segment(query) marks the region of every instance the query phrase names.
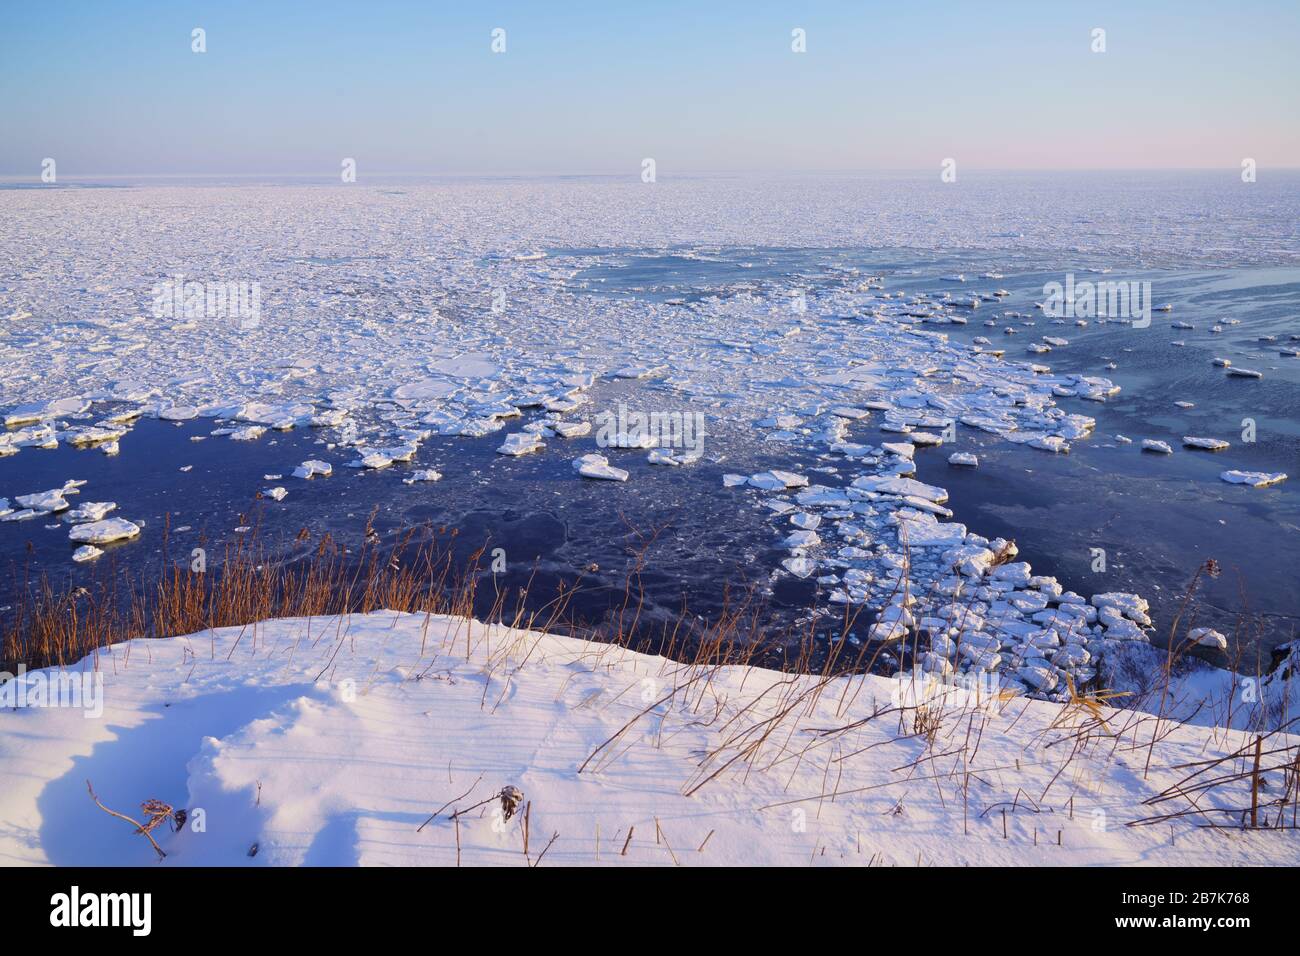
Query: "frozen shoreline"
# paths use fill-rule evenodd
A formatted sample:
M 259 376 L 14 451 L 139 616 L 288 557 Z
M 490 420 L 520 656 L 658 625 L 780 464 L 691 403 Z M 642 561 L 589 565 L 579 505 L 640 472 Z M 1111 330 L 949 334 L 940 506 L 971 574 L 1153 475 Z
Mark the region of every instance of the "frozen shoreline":
M 345 619 L 287 620 L 107 648 L 80 666 L 103 674 L 102 719 L 89 719 L 76 709 L 30 707 L 0 711 L 0 814 L 8 823 L 0 850 L 10 864 L 153 864 L 155 853 L 128 825 L 96 810 L 85 791 L 88 778 L 105 805 L 129 814 L 152 797 L 189 812 L 181 832 L 154 831 L 169 865 L 456 864 L 473 865 L 523 865 L 522 820 L 495 814 L 493 794 L 512 785 L 529 805 L 530 861 L 557 835 L 542 864 L 1037 865 L 1296 865 L 1300 844 L 1296 831 L 1216 832 L 1185 816 L 1156 826 L 1127 826 L 1169 808 L 1142 804 L 1187 775 L 1176 766 L 1232 753 L 1254 740 L 1241 732 L 1164 722 L 1147 773 L 1143 773 L 1155 720 L 1130 713 L 1017 699 L 992 703 L 952 691 L 941 699 L 912 683 L 870 676 L 819 679 L 740 667 L 692 667 L 606 645 L 440 617 L 379 612 Z M 1250 789 L 1240 781 L 1200 795 L 1202 811 L 1240 806 Z M 1275 737 L 1269 745 L 1295 748 L 1295 738 Z M 488 802 L 453 822 L 451 812 Z
M 772 240 L 777 222 L 754 218 L 755 184 L 694 179 L 650 192 L 625 183 L 422 184 L 405 193 L 308 187 L 157 187 L 0 195 L 19 223 L 13 254 L 17 310 L 0 320 L 15 348 L 0 380 L 1 410 L 13 430 L 0 433 L 0 455 L 25 456 L 62 445 L 118 453 L 138 416 L 214 426 L 194 440 L 269 444 L 279 429 L 305 433 L 320 451 L 293 461 L 268 458 L 266 481 L 244 492 L 278 502 L 301 493 L 300 474 L 335 483 L 346 465 L 392 479 L 394 497 L 409 491 L 393 474 L 435 436 L 489 442 L 512 468 L 548 455 L 585 463 L 570 479 L 627 478 L 629 454 L 687 471 L 701 458 L 659 448 L 599 446 L 591 395 L 598 383 L 636 382 L 648 404 L 687 408 L 746 432 L 749 449 L 791 460 L 744 476 L 725 495 L 771 519 L 772 542 L 786 549 L 770 572 L 816 583 L 825 601 L 881 614 L 878 636 L 924 629 L 930 672 L 997 669 L 1023 689 L 1058 698 L 1093 679 L 1106 646 L 1149 639 L 1153 622 L 1142 597 L 1104 582 L 1075 592 L 1014 558 L 1010 538 L 955 521 L 943 481 L 916 479 L 918 465 L 940 455 L 960 467 L 963 444 L 987 438 L 1053 458 L 1099 438 L 1091 414 L 1120 390 L 1107 375 L 1055 372 L 1039 353 L 1016 360 L 1002 341 L 961 341 L 955 331 L 976 320 L 1025 334 L 1037 316 L 1017 313 L 985 320 L 1003 299 L 998 290 L 972 294 L 966 276 L 936 271 L 927 291 L 902 294 L 877 275 L 829 264 L 803 287 L 798 272 L 764 284 L 739 278 L 695 301 L 660 302 L 598 295 L 579 242 L 627 243 L 635 221 L 639 253 L 689 237 L 694 246 L 674 253 L 694 262 L 716 256 L 707 243 Z M 1014 260 L 1039 245 L 1068 260 L 1105 256 L 1131 261 L 1162 248 L 1151 235 L 1133 233 L 1092 249 L 1054 217 L 1031 216 L 1022 204 L 990 216 L 1005 190 L 996 178 L 959 192 L 938 193 L 939 184 L 858 183 L 847 196 L 825 182 L 782 182 L 779 194 L 804 200 L 808 218 L 782 224 L 789 242 L 868 242 L 852 211 L 890 196 L 869 220 L 885 245 L 917 240 L 916 209 L 947 195 L 930 245 L 983 244 Z M 151 286 L 175 277 L 264 283 L 264 313 L 251 329 L 202 318 L 149 315 Z M 48 486 L 0 488 L 0 532 L 33 533 L 91 515 Z M 1203 195 L 1161 227 L 1185 256 L 1200 219 Z M 1231 442 L 1218 473 L 1272 481 L 1281 473 L 1252 467 L 1251 448 Z M 1098 181 L 1044 184 L 1062 203 L 1095 201 Z M 129 210 L 157 217 L 181 232 L 113 229 Z M 103 532 L 127 533 L 142 549 L 151 532 L 131 536 L 135 514 L 114 512 Z M 1257 488 L 1221 482 L 1240 499 L 1290 492 L 1287 485 Z M 1043 323 L 1038 348 L 1068 350 L 1068 340 Z M 491 205 L 501 196 L 534 197 L 529 211 Z M 57 268 L 31 254 L 32 249 L 60 249 Z M 1269 219 L 1273 240 L 1285 239 L 1288 223 Z M 567 243 L 571 256 L 538 252 Z M 418 472 L 427 482 L 453 465 Z M 637 475 L 638 491 L 663 479 Z M 447 239 L 430 252 L 419 237 Z

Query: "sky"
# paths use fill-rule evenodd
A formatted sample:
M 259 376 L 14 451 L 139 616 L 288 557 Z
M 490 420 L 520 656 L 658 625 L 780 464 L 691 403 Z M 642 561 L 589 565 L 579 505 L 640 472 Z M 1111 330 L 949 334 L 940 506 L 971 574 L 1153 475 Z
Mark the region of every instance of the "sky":
M 640 174 L 642 159 L 654 158 L 659 173 L 937 170 L 950 157 L 964 169 L 1238 168 L 1247 156 L 1264 168 L 1300 167 L 1300 3 L 1293 0 L 1074 2 L 926 2 L 766 2 L 479 2 L 152 0 L 0 0 L 0 175 L 39 177 L 43 158 L 55 158 L 60 175 L 338 175 L 342 158 L 355 158 L 359 179 L 368 174 Z M 193 29 L 205 30 L 206 53 L 192 52 Z M 492 52 L 492 30 L 505 30 L 505 53 Z M 796 28 L 805 31 L 806 53 L 791 50 Z M 1097 28 L 1105 30 L 1105 52 L 1093 52 Z

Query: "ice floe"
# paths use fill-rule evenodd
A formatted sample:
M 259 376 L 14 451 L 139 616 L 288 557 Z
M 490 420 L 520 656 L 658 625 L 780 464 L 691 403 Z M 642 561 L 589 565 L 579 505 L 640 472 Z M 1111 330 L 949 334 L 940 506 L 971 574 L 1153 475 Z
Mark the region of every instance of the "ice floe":
M 95 559 L 99 557 L 104 553 L 102 549 L 90 544 L 86 544 L 75 549 L 72 555 L 72 561 L 79 563 L 84 563 Z
M 439 481 L 442 477 L 441 473 L 432 469 L 417 469 L 411 473 L 408 477 L 403 479 L 403 483 L 409 485 L 418 483 L 433 482 Z
M 1218 451 L 1226 449 L 1230 447 L 1230 443 L 1224 440 L 1202 437 L 1184 436 L 1182 440 L 1184 446 L 1191 448 L 1213 451 Z
M 1221 480 L 1231 483 L 1249 485 L 1255 487 L 1264 487 L 1279 483 L 1286 480 L 1288 476 L 1286 473 L 1270 473 L 1236 470 L 1226 470 L 1220 474 Z
M 573 461 L 573 468 L 583 477 L 592 479 L 618 481 L 623 482 L 628 480 L 629 473 L 625 470 L 610 466 L 609 462 L 603 455 L 592 453 L 581 456 Z
M 82 542 L 92 544 L 103 544 L 133 538 L 140 534 L 140 527 L 135 523 L 119 518 L 111 518 L 98 521 L 74 525 L 69 532 L 69 538 L 74 542 Z

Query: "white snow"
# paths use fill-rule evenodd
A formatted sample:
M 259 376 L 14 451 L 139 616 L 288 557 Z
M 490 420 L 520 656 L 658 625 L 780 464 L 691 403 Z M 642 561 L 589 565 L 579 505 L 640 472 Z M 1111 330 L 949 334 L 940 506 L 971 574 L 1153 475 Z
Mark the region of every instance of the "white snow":
M 1249 733 L 1164 723 L 1145 766 L 1155 721 L 1134 721 L 1101 706 L 1106 735 L 1079 749 L 1073 737 L 1091 720 L 1085 710 L 939 683 L 865 676 L 822 678 L 737 667 L 691 667 L 605 645 L 440 617 L 379 612 L 342 619 L 285 620 L 110 647 L 72 669 L 102 674 L 101 710 L 5 706 L 0 712 L 0 854 L 11 864 L 183 866 L 368 865 L 523 865 L 545 854 L 540 865 L 948 865 L 1297 865 L 1300 841 L 1293 830 L 1227 837 L 1191 814 L 1158 826 L 1127 826 L 1162 809 L 1142 805 L 1189 773 L 1182 765 L 1222 756 L 1250 744 Z M 205 816 L 205 826 L 153 831 L 167 857 L 162 863 L 131 826 L 94 808 L 86 792 L 87 779 L 104 805 L 129 814 L 151 797 Z M 1202 809 L 1250 803 L 1248 779 L 1196 797 Z M 525 861 L 521 809 L 506 820 L 496 794 L 517 787 L 528 810 L 530 841 Z M 0 690 L 15 696 L 45 677 L 34 671 Z M 1053 672 L 1038 663 L 1021 670 L 1028 679 L 1051 683 Z M 922 707 L 935 726 L 933 737 L 912 732 Z
M 1198 627 L 1190 630 L 1188 637 L 1191 642 L 1197 645 L 1216 648 L 1223 651 L 1227 650 L 1228 644 L 1227 637 L 1220 632 L 1208 627 Z

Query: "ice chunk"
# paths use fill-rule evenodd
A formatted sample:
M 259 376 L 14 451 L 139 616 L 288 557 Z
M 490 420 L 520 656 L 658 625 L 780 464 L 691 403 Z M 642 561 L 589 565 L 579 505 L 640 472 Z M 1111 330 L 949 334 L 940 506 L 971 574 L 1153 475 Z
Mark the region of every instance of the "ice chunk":
M 772 470 L 751 476 L 748 480 L 750 485 L 766 490 L 783 490 L 788 488 L 805 487 L 809 484 L 808 479 L 803 476 L 791 472 L 776 470 Z
M 1212 647 L 1222 651 L 1227 651 L 1228 644 L 1226 636 L 1218 631 L 1208 627 L 1200 627 L 1190 630 L 1188 637 L 1191 642 L 1200 646 Z
M 1224 450 L 1230 447 L 1229 442 L 1217 439 L 1200 437 L 1184 436 L 1182 440 L 1185 447 L 1216 451 Z
M 864 491 L 901 496 L 912 496 L 936 503 L 941 503 L 947 500 L 948 494 L 945 489 L 923 483 L 910 478 L 885 476 L 862 476 L 852 482 L 851 487 Z
M 517 432 L 508 434 L 501 445 L 496 450 L 498 454 L 517 457 L 536 452 L 545 447 L 538 435 L 526 432 Z
M 409 477 L 403 479 L 403 483 L 408 485 L 423 482 L 435 482 L 441 479 L 442 475 L 438 471 L 430 469 L 421 469 L 413 471 Z
M 571 422 L 555 421 L 549 423 L 549 427 L 560 437 L 568 439 L 585 436 L 590 433 L 592 426 L 590 422 Z
M 393 459 L 382 452 L 373 451 L 364 454 L 359 458 L 349 463 L 349 467 L 365 469 L 379 470 L 393 465 Z
M 179 405 L 181 406 L 172 406 L 162 409 L 158 413 L 158 417 L 164 420 L 173 421 L 186 421 L 198 417 L 199 413 L 198 408 L 191 406 Z
M 782 561 L 782 565 L 786 570 L 800 578 L 806 578 L 816 569 L 816 563 L 813 559 L 801 556 L 787 558 Z
M 118 506 L 113 502 L 84 502 L 76 508 L 64 513 L 63 518 L 70 522 L 76 523 L 101 520 Z
M 76 446 L 82 446 L 117 440 L 126 435 L 128 430 L 124 428 L 100 426 L 90 426 L 71 430 L 65 434 L 64 441 L 69 444 Z
M 114 518 L 76 525 L 69 531 L 69 537 L 72 541 L 94 544 L 101 544 L 133 538 L 140 534 L 139 526 L 129 521 L 119 518 Z
M 814 530 L 796 530 L 789 535 L 782 543 L 784 547 L 791 549 L 816 546 L 821 543 L 821 539 Z
M 583 477 L 600 480 L 627 481 L 629 476 L 627 471 L 610 466 L 607 459 L 601 455 L 592 453 L 582 456 L 574 460 L 573 467 Z
M 310 479 L 318 475 L 328 478 L 332 473 L 332 465 L 327 462 L 316 460 L 308 460 L 298 467 L 292 473 L 294 477 L 305 479 Z
M 1056 688 L 1059 679 L 1055 671 L 1049 667 L 1034 665 L 1027 665 L 1018 669 L 1017 676 L 1023 681 L 1038 690 L 1044 692 L 1049 692 Z
M 40 513 L 56 513 L 67 509 L 69 505 L 64 496 L 74 492 L 74 488 L 65 485 L 64 487 L 26 495 L 16 496 L 15 501 L 21 508 L 28 509 Z
M 1282 482 L 1289 476 L 1285 473 L 1269 473 L 1234 470 L 1228 470 L 1221 473 L 1220 478 L 1225 482 L 1250 485 L 1254 487 L 1264 487 Z
M 1104 608 L 1112 608 L 1121 613 L 1126 617 L 1144 626 L 1148 626 L 1152 623 L 1148 613 L 1149 605 L 1146 600 L 1135 594 L 1123 592 L 1107 592 L 1094 594 L 1091 599 L 1092 605 L 1100 610 Z

